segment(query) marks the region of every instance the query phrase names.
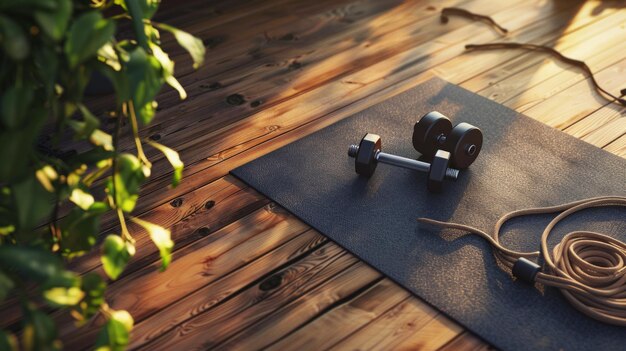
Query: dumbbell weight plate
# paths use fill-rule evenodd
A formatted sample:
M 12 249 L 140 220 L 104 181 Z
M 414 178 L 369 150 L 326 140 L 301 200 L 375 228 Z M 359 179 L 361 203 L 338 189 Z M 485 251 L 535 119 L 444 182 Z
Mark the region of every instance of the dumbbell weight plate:
M 425 157 L 429 159 L 433 157 L 437 151 L 442 148 L 442 145 L 440 136 L 446 136 L 452 131 L 452 123 L 446 116 L 436 111 L 432 111 L 425 115 L 415 124 L 412 140 L 415 150 L 421 153 Z
M 381 137 L 375 134 L 367 133 L 362 139 L 359 145 L 359 150 L 356 156 L 355 165 L 355 172 L 366 177 L 371 177 L 376 169 L 377 163 L 375 159 L 376 152 L 381 149 Z
M 470 166 L 476 159 L 481 150 L 483 139 L 482 132 L 476 127 L 467 123 L 458 123 L 452 130 L 448 136 L 444 147 L 443 148 L 451 153 L 450 166 L 459 169 L 464 169 Z
M 446 172 L 449 166 L 451 156 L 449 152 L 442 150 L 438 150 L 434 156 L 431 163 L 429 173 L 429 177 L 427 186 L 429 191 L 434 192 L 441 192 L 443 187 L 443 183 L 446 175 Z

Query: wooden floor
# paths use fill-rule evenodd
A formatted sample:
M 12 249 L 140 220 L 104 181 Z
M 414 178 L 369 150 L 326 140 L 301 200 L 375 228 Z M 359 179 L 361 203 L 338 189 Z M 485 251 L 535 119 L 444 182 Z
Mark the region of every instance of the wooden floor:
M 314 350 L 335 349 L 481 349 L 490 347 L 458 325 L 227 173 L 232 169 L 409 88 L 435 75 L 489 98 L 615 154 L 626 157 L 626 110 L 599 97 L 581 71 L 541 54 L 516 51 L 464 52 L 464 44 L 507 40 L 551 45 L 571 57 L 587 61 L 603 87 L 616 94 L 626 86 L 626 1 L 472 0 L 347 0 L 228 0 L 190 0 L 181 5 L 166 0 L 158 18 L 200 36 L 209 48 L 206 65 L 194 72 L 186 55 L 167 37 L 163 38 L 177 62 L 177 74 L 190 96 L 180 103 L 175 92 L 166 90 L 160 97 L 156 122 L 141 133 L 179 151 L 186 165 L 183 183 L 175 189 L 168 189 L 170 166 L 156 150 L 149 150 L 154 164 L 152 179 L 144 187 L 135 215 L 171 229 L 176 244 L 173 263 L 165 273 L 159 273 L 158 252 L 138 226 L 131 228 L 138 243 L 137 252 L 121 279 L 110 283 L 107 299 L 114 309 L 127 309 L 137 321 L 130 348 L 151 350 L 230 349 Z M 66 349 L 84 349 L 93 344 L 101 318 L 78 330 L 65 314 L 56 314 Z M 485 24 L 454 17 L 445 25 L 439 22 L 440 9 L 447 6 L 456 6 L 491 16 L 511 32 L 505 39 Z M 97 250 L 71 265 L 77 272 L 102 271 Z M 91 101 L 91 107 L 104 116 L 110 105 L 109 98 Z M 0 312 L 9 325 L 20 318 L 10 305 Z M 118 231 L 112 215 L 103 220 L 104 233 Z M 133 146 L 129 138 L 123 145 L 131 151 Z

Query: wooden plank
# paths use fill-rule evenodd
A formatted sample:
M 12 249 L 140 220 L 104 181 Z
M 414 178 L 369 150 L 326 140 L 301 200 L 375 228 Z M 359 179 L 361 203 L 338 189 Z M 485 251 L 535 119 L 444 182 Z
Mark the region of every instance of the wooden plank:
M 602 148 L 619 139 L 621 136 L 626 135 L 626 118 L 619 118 L 606 123 L 601 127 L 590 133 L 582 137 L 581 139 L 589 143 Z
M 268 210 L 261 210 L 224 228 L 214 235 L 209 236 L 175 253 L 181 257 L 175 260 L 167 271 L 159 273 L 159 265 L 156 263 L 113 283 L 107 291 L 106 299 L 113 309 L 126 309 L 131 313 L 137 323 L 156 313 L 162 308 L 188 296 L 262 256 L 309 230 L 303 223 L 290 216 Z M 88 346 L 93 339 L 103 321 L 100 317 L 89 322 L 88 330 L 75 329 L 68 318 L 60 330 L 63 339 L 68 341 L 67 345 L 74 348 L 78 345 Z M 307 234 L 298 242 L 297 251 L 289 251 L 293 255 L 302 251 L 303 239 L 307 246 L 320 240 L 311 240 L 315 235 Z
M 188 92 L 190 99 L 215 91 L 222 87 L 247 78 L 261 70 L 275 70 L 279 63 L 297 58 L 311 50 L 311 44 L 327 38 L 336 44 L 342 41 L 340 36 L 344 31 L 361 25 L 397 3 L 397 1 L 345 1 L 339 2 L 326 0 L 321 2 L 309 2 L 306 9 L 297 11 L 287 8 L 281 10 L 282 15 L 276 17 L 276 11 L 265 16 L 260 23 L 258 17 L 239 19 L 247 22 L 243 28 L 238 21 L 233 21 L 211 33 L 200 33 L 192 27 L 181 27 L 189 32 L 203 37 L 205 42 L 213 42 L 207 55 L 205 64 L 197 71 L 191 71 L 191 62 L 186 53 L 172 52 L 173 45 L 165 45 L 171 56 L 183 70 L 176 70 L 176 75 Z M 171 89 L 167 89 L 158 96 L 159 106 L 156 122 L 149 127 L 153 129 L 160 120 L 169 116 L 164 110 L 180 103 L 177 93 Z M 97 98 L 90 101 L 89 106 L 99 115 L 112 108 L 113 100 L 105 98 Z M 304 2 L 298 3 L 291 1 L 287 7 L 300 7 Z M 268 2 L 274 7 L 281 3 Z M 213 83 L 219 83 L 218 88 L 214 87 Z
M 538 104 L 524 111 L 525 114 L 549 125 L 559 129 L 564 129 L 585 117 L 591 113 L 607 104 L 606 100 L 595 94 L 590 94 L 590 84 L 587 78 L 543 100 L 541 104 Z M 596 73 L 596 79 L 602 83 L 604 88 L 610 91 L 618 91 L 624 84 L 620 73 L 626 69 L 626 59 L 623 59 L 618 62 Z
M 221 179 L 178 197 L 169 202 L 164 203 L 137 217 L 170 229 L 177 249 L 191 242 L 201 238 L 267 204 L 269 201 L 252 189 L 241 185 L 241 182 L 229 177 Z M 128 225 L 136 242 L 137 250 L 133 258 L 127 267 L 124 274 L 128 274 L 133 271 L 135 267 L 140 267 L 150 263 L 157 259 L 158 251 L 151 242 L 148 233 L 132 223 Z M 93 270 L 101 266 L 99 252 L 93 251 L 72 262 L 70 268 L 76 272 L 83 273 Z M 104 230 L 105 234 L 115 229 Z
M 461 333 L 463 328 L 451 321 L 446 317 L 427 305 L 419 299 L 410 298 L 390 310 L 366 326 L 360 329 L 332 347 L 333 350 L 351 349 L 356 350 L 390 349 L 397 350 L 436 350 L 447 343 Z
M 144 320 L 135 325 L 131 342 L 128 348 L 133 349 L 150 342 L 161 335 L 172 330 L 182 323 L 210 309 L 226 300 L 260 278 L 269 275 L 279 267 L 295 262 L 315 249 L 327 242 L 326 238 L 312 230 L 310 230 L 301 234 L 274 250 L 260 257 L 251 263 L 237 270 L 194 292 L 185 298 L 161 309 Z
M 254 16 L 249 16 L 232 21 L 227 24 L 205 30 L 202 22 L 198 26 L 182 27 L 202 39 L 209 50 L 205 60 L 206 65 L 200 67 L 196 73 L 191 68 L 190 59 L 182 49 L 170 51 L 183 68 L 177 71 L 177 77 L 183 78 L 191 73 L 204 78 L 206 74 L 213 74 L 216 67 L 220 71 L 225 71 L 233 69 L 241 65 L 239 58 L 259 58 L 253 51 L 248 49 L 251 45 L 262 48 L 269 44 L 287 45 L 289 41 L 284 38 L 288 31 L 275 40 L 267 35 L 279 28 L 285 28 L 306 26 L 310 29 L 315 27 L 314 22 L 304 20 L 311 15 L 319 15 L 318 20 L 328 20 L 332 21 L 342 17 L 358 19 L 362 15 L 367 15 L 364 9 L 371 6 L 380 7 L 380 2 L 349 1 L 343 0 L 339 2 L 335 0 L 305 1 L 297 1 L 281 0 L 274 3 L 268 2 L 267 10 L 256 12 Z M 398 3 L 400 0 L 392 0 L 381 4 Z M 250 11 L 256 11 L 253 7 Z M 240 25 L 245 22 L 245 26 Z
M 352 45 L 351 50 L 343 51 L 329 59 L 325 57 L 326 50 L 314 52 L 299 59 L 298 63 L 307 69 L 290 70 L 274 67 L 267 73 L 276 78 L 260 76 L 258 81 L 249 82 L 247 78 L 243 87 L 237 84 L 220 89 L 217 101 L 213 105 L 202 100 L 197 100 L 192 104 L 168 112 L 168 117 L 173 125 L 165 121 L 153 128 L 159 128 L 160 140 L 180 151 L 183 159 L 189 164 L 199 160 L 198 153 L 190 151 L 200 149 L 209 142 L 208 133 L 220 127 L 231 124 L 259 108 L 261 106 L 250 106 L 246 103 L 238 106 L 229 106 L 224 102 L 229 95 L 238 94 L 251 102 L 262 101 L 266 108 L 316 88 L 332 80 L 348 75 L 374 63 L 406 50 L 411 45 L 422 44 L 422 48 L 431 46 L 430 40 L 462 25 L 440 26 L 438 17 L 432 16 L 425 23 L 419 22 L 399 31 L 395 31 L 378 39 L 369 39 L 365 45 Z M 212 115 L 212 129 L 203 128 L 199 129 L 189 128 L 181 129 L 181 115 L 195 113 L 200 109 L 208 111 L 224 109 L 222 113 Z M 170 171 L 167 164 L 160 162 L 164 157 L 158 153 L 150 153 L 154 160 L 154 174 Z M 316 56 L 321 56 L 322 61 L 318 61 Z M 429 27 L 428 31 L 418 30 Z
M 569 134 L 578 138 L 581 138 L 595 131 L 600 127 L 621 117 L 626 111 L 625 109 L 614 104 L 609 104 L 602 108 L 593 112 L 586 117 L 568 127 L 564 131 Z
M 268 204 L 269 200 L 232 177 L 227 177 L 200 188 L 179 198 L 183 201 L 175 207 L 170 203 L 165 203 L 149 212 L 142 218 L 170 229 L 177 249 L 213 233 L 224 226 Z M 157 248 L 152 244 L 147 234 L 140 230 L 133 230 L 136 241 L 137 251 L 127 266 L 121 278 L 159 259 Z M 96 249 L 68 263 L 69 269 L 81 275 L 95 270 L 104 276 L 101 266 L 100 250 Z M 4 301 L 0 306 L 0 313 L 7 318 L 0 319 L 0 325 L 5 328 L 16 323 L 21 319 L 20 306 L 16 298 L 11 298 Z M 111 224 L 110 228 L 103 230 L 104 234 L 119 232 L 117 224 Z M 110 221 L 116 221 L 117 217 L 111 217 Z M 106 216 L 103 222 L 107 222 Z
M 214 233 L 204 237 L 181 249 L 173 251 L 173 255 L 177 262 L 172 264 L 170 269 L 160 273 L 160 262 L 155 262 L 110 283 L 106 298 L 111 306 L 132 310 L 139 317 L 153 310 L 154 304 L 161 305 L 167 299 L 176 299 L 177 294 L 183 293 L 194 287 L 201 286 L 239 267 L 308 229 L 303 223 L 283 212 L 279 207 L 277 212 L 274 206 L 268 206 L 234 222 Z M 166 286 L 153 287 L 154 278 L 158 276 L 158 281 L 165 282 Z M 256 247 L 258 253 L 246 251 Z M 229 251 L 234 257 L 223 256 Z M 171 287 L 181 287 L 169 293 Z M 162 295 L 163 298 L 156 300 L 154 298 Z M 132 286 L 126 283 L 132 281 Z M 248 256 L 255 253 L 254 257 Z
M 476 57 L 486 64 L 480 66 L 488 69 L 475 77 L 462 82 L 461 86 L 469 90 L 479 92 L 495 101 L 504 102 L 545 80 L 558 74 L 571 67 L 562 64 L 546 54 L 532 53 L 522 50 L 496 50 L 494 51 L 470 51 L 465 56 Z M 619 25 L 624 22 L 624 13 L 620 11 L 604 11 L 600 18 L 592 15 L 595 7 L 592 3 L 587 3 L 579 11 L 567 28 L 560 33 L 552 33 L 544 37 L 533 39 L 531 43 L 551 46 L 565 55 L 587 61 L 593 67 L 602 68 L 616 60 L 611 57 L 620 52 L 622 42 L 616 39 L 622 30 Z M 460 70 L 450 70 L 446 77 L 454 78 Z
M 322 342 L 308 338 L 292 338 L 295 342 L 282 342 L 278 345 L 268 346 L 291 332 L 309 319 L 321 313 L 327 316 L 332 312 L 324 312 L 336 306 L 352 305 L 361 313 L 354 313 L 350 315 L 344 315 L 341 325 L 335 323 L 336 329 L 345 332 L 347 323 L 352 324 L 358 321 L 362 323 L 408 297 L 408 293 L 404 291 L 387 279 L 381 279 L 381 275 L 369 267 L 363 267 L 362 272 L 341 273 L 334 279 L 314 290 L 260 321 L 248 327 L 226 342 L 217 346 L 215 350 L 247 350 L 260 349 L 301 350 L 313 345 L 318 350 L 324 347 Z M 317 334 L 318 338 L 326 342 L 338 333 L 329 333 L 332 329 L 327 324 L 325 334 Z
M 469 90 L 476 92 L 486 89 L 511 76 L 545 60 L 545 57 L 519 50 L 498 50 L 494 51 L 467 51 L 462 55 L 433 70 L 440 76 L 447 80 L 457 83 Z M 581 8 L 570 8 L 565 11 L 570 21 L 567 26 L 534 38 L 509 38 L 509 36 L 495 40 L 497 42 L 507 42 L 512 41 L 551 45 L 555 45 L 560 49 L 569 48 L 572 43 L 579 43 L 598 32 L 597 27 L 603 29 L 610 26 L 604 24 L 608 16 L 620 12 L 616 11 L 603 12 L 601 16 L 593 15 L 594 8 L 593 4 L 588 2 Z M 503 101 L 502 95 L 492 96 L 496 93 L 487 93 L 483 96 L 489 96 L 496 101 Z M 513 93 L 518 86 L 524 88 L 526 84 L 512 85 Z M 473 75 L 469 76 L 464 72 L 468 69 L 472 70 Z M 513 94 L 506 89 L 499 89 L 507 91 L 505 95 Z M 467 44 L 481 43 L 473 40 Z M 481 62 L 477 66 L 476 62 Z
M 246 330 L 236 338 L 221 346 L 221 349 L 253 349 L 256 342 L 262 349 L 270 345 L 267 350 L 295 350 L 310 349 L 321 350 L 326 349 L 344 338 L 347 334 L 360 328 L 403 301 L 409 298 L 410 294 L 388 279 L 384 279 L 360 294 L 345 302 L 330 304 L 330 308 L 325 304 L 320 307 L 320 311 L 314 311 L 312 316 L 307 314 L 308 310 L 299 306 L 294 310 L 288 309 L 263 320 L 258 324 L 251 327 L 250 331 Z M 320 315 L 305 326 L 301 326 L 302 322 L 317 316 L 316 313 Z M 305 305 L 309 298 L 308 294 L 304 299 L 297 301 Z M 319 294 L 328 296 L 328 289 L 323 289 Z M 333 294 L 326 298 L 335 299 L 334 289 Z M 313 304 L 319 303 L 315 300 Z
M 156 339 L 141 349 L 160 349 L 167 350 L 175 347 L 185 349 L 200 347 L 205 348 L 211 348 L 241 328 L 244 328 L 274 310 L 283 306 L 329 280 L 335 280 L 343 284 L 345 279 L 370 281 L 372 275 L 379 275 L 334 244 L 327 244 L 302 260 L 265 278 L 216 307 L 209 313 L 202 313 L 197 315 Z
M 212 4 L 200 1 L 186 2 L 184 6 L 163 4 L 154 21 L 168 23 L 200 37 L 208 48 L 208 53 L 205 58 L 209 59 L 215 56 L 211 49 L 217 45 L 225 42 L 235 48 L 241 47 L 240 40 L 234 40 L 233 35 L 249 39 L 255 37 L 259 30 L 286 23 L 285 20 L 298 21 L 299 18 L 293 14 L 275 18 L 276 8 L 303 4 L 289 0 L 282 0 L 264 1 L 260 0 L 248 1 L 237 0 Z M 188 54 L 179 46 L 169 32 L 163 30 L 161 37 L 161 43 L 164 49 L 176 63 L 175 76 L 182 80 L 184 76 L 197 72 L 192 66 L 192 61 Z M 115 109 L 115 101 L 113 96 L 95 96 L 86 98 L 86 105 L 94 109 L 94 113 L 106 122 L 103 128 L 111 131 L 115 123 L 113 119 L 107 117 L 109 111 Z M 125 22 L 121 22 L 119 30 L 120 37 L 133 37 L 132 27 Z M 331 7 L 333 2 L 323 1 L 316 1 L 309 5 Z M 242 28 L 239 21 L 245 21 L 250 25 Z M 70 142 L 65 145 L 71 147 L 78 144 Z M 176 16 L 177 13 L 189 16 Z M 174 8 L 172 15 L 168 15 Z M 310 6 L 306 8 L 313 10 Z
M 626 136 L 623 136 L 618 139 L 605 147 L 604 148 L 605 150 L 615 154 L 624 158 L 626 158 Z
M 204 77 L 202 72 L 195 73 L 191 82 L 181 81 L 189 91 L 189 102 L 180 103 L 177 93 L 171 91 L 161 94 L 158 99 L 160 110 L 154 123 L 141 132 L 148 136 L 158 135 L 160 141 L 177 148 L 177 141 L 187 141 L 194 136 L 183 133 L 193 133 L 194 128 L 183 128 L 191 122 L 196 123 L 202 122 L 204 127 L 199 129 L 202 133 L 220 127 L 218 117 L 228 124 L 248 116 L 261 108 L 265 108 L 290 97 L 284 93 L 297 94 L 323 84 L 326 77 L 332 78 L 338 75 L 344 75 L 384 56 L 388 56 L 408 45 L 427 41 L 448 30 L 438 24 L 438 14 L 435 7 L 427 11 L 419 10 L 436 1 L 422 3 L 413 1 L 402 4 L 391 11 L 369 16 L 346 25 L 343 20 L 350 20 L 348 14 L 356 10 L 347 10 L 348 5 L 332 10 L 333 16 L 314 16 L 314 30 L 290 28 L 290 33 L 298 36 L 298 40 L 274 53 L 265 48 L 263 52 L 265 56 L 261 59 L 238 65 L 236 72 L 220 71 L 217 76 Z M 239 94 L 247 101 L 240 106 L 233 106 L 225 101 L 233 94 Z M 132 150 L 135 146 L 129 137 L 121 140 L 122 150 Z M 360 12 L 379 11 L 390 6 L 390 5 L 359 9 Z M 207 116 L 200 114 L 189 116 L 200 109 L 206 114 L 210 114 L 210 128 L 207 128 Z M 453 5 L 459 1 L 447 0 L 440 5 Z M 216 89 L 208 86 L 219 81 L 220 87 Z M 162 157 L 159 153 L 150 151 L 149 156 Z M 438 31 L 424 31 L 419 28 L 434 28 Z M 452 27 L 461 27 L 461 22 Z M 251 51 L 260 50 L 254 46 Z M 204 99 L 194 101 L 199 96 Z M 386 2 L 374 2 L 381 5 Z M 226 113 L 217 113 L 224 109 Z M 333 61 L 327 61 L 332 56 Z
M 471 333 L 472 332 L 465 331 L 456 337 L 438 350 L 443 351 L 454 351 L 458 350 L 475 351 L 484 351 L 493 350 L 493 348 L 487 344 L 482 340 Z

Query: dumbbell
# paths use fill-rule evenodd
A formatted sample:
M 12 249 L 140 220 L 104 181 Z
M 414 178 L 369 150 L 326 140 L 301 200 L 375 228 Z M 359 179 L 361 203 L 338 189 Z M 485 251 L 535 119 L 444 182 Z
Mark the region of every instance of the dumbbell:
M 482 146 L 483 136 L 481 131 L 476 127 L 468 123 L 460 123 L 453 127 L 451 121 L 445 116 L 437 111 L 433 111 L 423 116 L 415 125 L 412 140 L 414 148 L 424 156 L 429 159 L 433 157 L 437 151 L 441 149 L 450 152 L 451 156 L 450 165 L 455 168 L 460 169 L 464 169 L 470 166 L 477 158 Z
M 443 150 L 436 152 L 430 164 L 425 162 L 415 160 L 382 152 L 381 138 L 379 135 L 368 133 L 362 139 L 358 145 L 354 144 L 349 147 L 348 152 L 349 156 L 355 158 L 355 169 L 358 174 L 368 177 L 372 176 L 378 163 L 383 163 L 423 172 L 428 172 L 429 176 L 428 181 L 428 190 L 439 193 L 442 189 L 444 179 L 456 180 L 458 178 L 459 170 L 448 167 L 450 159 L 450 153 Z

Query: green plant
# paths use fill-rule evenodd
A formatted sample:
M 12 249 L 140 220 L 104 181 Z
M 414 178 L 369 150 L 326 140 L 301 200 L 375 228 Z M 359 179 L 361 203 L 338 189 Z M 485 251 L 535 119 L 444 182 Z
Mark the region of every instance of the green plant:
M 174 168 L 172 185 L 176 186 L 181 180 L 183 164 L 175 151 L 157 143 L 139 139 L 139 124 L 149 124 L 155 115 L 156 95 L 165 83 L 177 90 L 182 100 L 187 94 L 174 76 L 174 64 L 160 46 L 160 32 L 170 32 L 178 43 L 190 53 L 196 67 L 202 63 L 206 51 L 200 40 L 183 31 L 151 20 L 159 5 L 159 0 L 0 0 L 0 300 L 13 299 L 21 305 L 23 325 L 20 343 L 23 349 L 57 349 L 61 347 L 54 322 L 47 312 L 53 309 L 64 309 L 81 323 L 100 313 L 108 319 L 96 341 L 97 349 L 124 349 L 134 320 L 126 311 L 115 311 L 108 307 L 104 298 L 106 283 L 104 278 L 94 273 L 79 275 L 65 268 L 69 261 L 91 250 L 98 240 L 100 217 L 112 210 L 120 221 L 120 233 L 107 233 L 101 244 L 101 259 L 104 270 L 110 279 L 118 278 L 135 251 L 133 238 L 126 225 L 128 218 L 145 228 L 161 254 L 163 270 L 170 263 L 173 243 L 168 230 L 129 215 L 138 200 L 140 186 L 150 175 L 151 164 L 144 153 L 143 146 L 148 144 L 163 152 Z M 100 126 L 100 121 L 83 102 L 85 89 L 94 71 L 111 80 L 115 93 L 116 127 L 108 134 Z M 59 154 L 60 143 L 69 136 L 89 144 L 85 151 L 75 155 Z M 122 128 L 131 128 L 137 152 L 127 153 L 117 150 Z M 17 347 L 17 338 L 7 331 L 0 330 L 0 350 Z M 121 37 L 117 30 L 120 26 L 132 28 L 131 38 Z M 104 194 L 93 191 L 95 182 L 104 184 Z M 43 150 L 40 139 L 45 136 L 50 138 L 49 146 Z M 68 204 L 71 209 L 67 212 L 62 211 Z

